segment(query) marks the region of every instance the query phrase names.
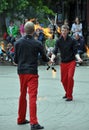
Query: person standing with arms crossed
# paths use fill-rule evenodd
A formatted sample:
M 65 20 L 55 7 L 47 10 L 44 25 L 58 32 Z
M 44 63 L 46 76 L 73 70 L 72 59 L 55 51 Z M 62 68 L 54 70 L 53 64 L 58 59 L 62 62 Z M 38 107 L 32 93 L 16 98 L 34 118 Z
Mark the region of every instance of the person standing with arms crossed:
M 73 80 L 76 64 L 76 60 L 77 58 L 78 62 L 82 62 L 82 60 L 79 55 L 77 49 L 77 44 L 75 40 L 69 36 L 68 37 L 69 30 L 69 26 L 67 25 L 62 25 L 61 30 L 61 34 L 60 38 L 56 41 L 55 47 L 53 53 L 51 57 L 51 60 L 54 61 L 54 59 L 57 54 L 58 50 L 60 50 L 61 58 L 60 70 L 61 74 L 61 81 L 63 85 L 65 92 L 65 96 L 62 97 L 65 99 L 67 100 L 65 101 L 72 101 L 73 99 L 73 92 L 74 82 L 74 78 Z
M 42 59 L 46 62 L 51 63 L 50 59 L 46 56 L 44 49 L 40 41 L 36 40 L 33 38 L 34 30 L 34 24 L 31 22 L 26 22 L 24 27 L 26 34 L 26 35 L 22 37 L 18 40 L 15 43 L 15 56 L 14 60 L 17 65 L 17 71 L 19 76 L 20 84 L 20 93 L 19 102 L 18 113 L 17 124 L 20 125 L 30 123 L 31 127 L 31 130 L 43 129 L 44 127 L 39 124 L 37 117 L 37 107 L 36 103 L 37 99 L 38 83 L 38 54 L 40 53 L 42 55 Z M 26 117 L 27 102 L 26 98 L 27 92 L 28 90 L 29 98 L 29 112 L 30 118 L 29 116 L 30 121 L 27 120 Z

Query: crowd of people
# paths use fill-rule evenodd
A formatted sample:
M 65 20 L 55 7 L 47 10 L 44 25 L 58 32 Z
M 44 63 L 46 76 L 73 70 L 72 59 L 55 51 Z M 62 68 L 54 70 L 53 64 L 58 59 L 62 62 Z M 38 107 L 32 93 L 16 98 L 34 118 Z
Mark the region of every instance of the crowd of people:
M 4 60 L 4 56 L 5 52 L 3 52 L 1 48 L 2 46 L 0 43 L 0 57 L 1 61 L 6 60 L 7 61 L 11 61 L 14 65 L 13 57 L 14 59 L 14 43 L 19 37 L 23 37 L 25 35 L 24 26 L 27 21 L 28 21 L 30 20 L 26 18 L 26 19 L 23 20 L 19 27 L 14 23 L 15 22 L 11 20 L 9 26 L 7 27 L 7 31 L 3 36 L 4 39 L 6 40 L 5 49 L 7 53 L 6 53 L 6 57 Z M 56 39 L 58 39 L 59 38 L 61 33 L 59 32 L 61 31 L 58 31 L 58 25 L 56 24 L 54 19 L 50 20 L 50 23 L 47 28 L 51 29 L 50 30 L 50 31 L 46 33 L 49 33 L 51 35 L 45 35 L 44 31 L 41 27 L 41 25 L 38 20 L 34 20 L 33 19 L 33 23 L 35 21 L 35 24 L 39 27 L 36 27 L 34 34 L 34 38 L 42 42 L 43 45 L 48 56 L 51 56 L 53 49 L 54 48 Z M 76 17 L 74 23 L 70 26 L 69 23 L 68 19 L 65 19 L 63 23 L 64 25 L 68 25 L 70 28 L 69 31 L 68 35 L 69 35 L 73 38 L 78 42 L 78 51 L 80 55 L 80 56 L 86 51 L 85 44 L 85 40 L 83 34 L 83 30 L 82 32 L 83 28 L 81 21 L 80 23 L 79 17 Z M 41 62 L 41 56 L 39 53 L 39 58 Z M 59 27 L 59 30 L 60 30 L 61 27 Z M 79 66 L 79 64 L 76 65 Z

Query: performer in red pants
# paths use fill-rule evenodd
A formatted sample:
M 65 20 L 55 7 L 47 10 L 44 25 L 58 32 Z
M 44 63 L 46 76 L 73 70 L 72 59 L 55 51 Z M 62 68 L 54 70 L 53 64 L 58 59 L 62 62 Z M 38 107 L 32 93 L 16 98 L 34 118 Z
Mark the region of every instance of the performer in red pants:
M 37 96 L 38 82 L 38 75 L 28 74 L 19 74 L 20 84 L 20 88 L 21 86 L 20 91 L 19 105 L 18 116 L 18 123 L 21 122 L 23 122 L 26 116 L 27 102 L 26 97 L 27 91 L 28 89 L 29 99 L 29 109 L 31 114 L 30 115 L 30 123 L 33 124 L 37 124 L 38 122 L 37 116 L 36 113 L 37 110 L 36 105 Z
M 70 61 L 72 62 L 65 63 L 61 63 L 60 66 L 61 70 L 60 68 L 61 72 L 61 81 L 64 87 L 65 93 L 64 99 L 66 97 L 71 100 L 73 99 L 72 93 L 73 93 L 74 82 L 74 78 L 73 80 L 75 70 L 76 62 L 74 61 Z M 65 72 L 66 72 L 66 73 L 65 74 Z
M 52 63 L 51 62 L 48 57 L 47 57 L 45 53 L 44 48 L 41 43 L 40 41 L 34 39 L 33 35 L 34 33 L 34 24 L 31 22 L 27 22 L 24 27 L 25 29 L 26 35 L 22 37 L 18 40 L 15 43 L 15 56 L 14 60 L 17 65 L 17 67 L 20 83 L 20 93 L 19 102 L 18 113 L 17 124 L 21 125 L 24 124 L 30 123 L 31 126 L 31 130 L 43 129 L 44 127 L 40 125 L 38 120 L 37 117 L 37 107 L 36 103 L 37 99 L 38 83 L 38 54 L 40 53 L 42 57 L 42 59 L 46 62 Z M 29 116 L 30 122 L 26 119 L 27 102 L 26 98 L 27 92 L 28 90 L 29 98 Z
M 61 71 L 61 81 L 63 85 L 65 92 L 65 96 L 62 97 L 66 99 L 66 101 L 72 101 L 73 99 L 73 92 L 74 82 L 74 78 L 73 80 L 75 69 L 76 64 L 76 60 L 77 58 L 78 62 L 82 62 L 82 60 L 79 55 L 78 52 L 77 46 L 77 42 L 72 38 L 68 35 L 69 31 L 69 26 L 67 25 L 62 25 L 61 30 L 61 35 L 57 41 L 56 42 L 55 47 L 53 53 L 51 57 L 52 62 L 53 61 L 58 52 L 59 49 L 61 56 L 60 73 Z

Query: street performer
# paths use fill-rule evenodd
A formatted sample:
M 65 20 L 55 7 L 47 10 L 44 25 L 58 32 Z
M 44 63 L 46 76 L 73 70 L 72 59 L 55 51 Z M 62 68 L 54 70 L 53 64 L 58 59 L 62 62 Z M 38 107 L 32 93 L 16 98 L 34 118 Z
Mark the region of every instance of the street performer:
M 18 114 L 17 123 L 18 125 L 22 125 L 25 124 L 30 123 L 31 127 L 31 130 L 34 130 L 43 129 L 44 127 L 40 125 L 38 120 L 37 117 L 37 107 L 36 103 L 37 99 L 38 85 L 38 54 L 40 53 L 42 57 L 42 59 L 46 62 L 51 63 L 50 59 L 46 56 L 43 45 L 42 45 L 40 41 L 34 39 L 33 35 L 34 33 L 34 24 L 31 22 L 26 22 L 24 26 L 25 31 L 26 35 L 22 37 L 18 40 L 15 43 L 15 56 L 14 60 L 17 65 L 17 67 L 20 83 L 20 94 L 19 101 Z M 26 119 L 27 102 L 26 98 L 27 92 L 28 89 L 29 99 L 29 117 L 30 121 Z
M 52 62 L 57 54 L 58 50 L 60 51 L 61 57 L 60 71 L 61 73 L 61 81 L 63 85 L 65 91 L 65 95 L 62 97 L 67 100 L 65 101 L 72 101 L 73 99 L 73 92 L 74 82 L 74 78 L 73 80 L 75 69 L 76 63 L 76 59 L 77 59 L 79 63 L 83 61 L 82 60 L 79 55 L 78 53 L 77 44 L 75 40 L 69 36 L 68 37 L 69 30 L 69 26 L 67 25 L 62 25 L 61 30 L 61 34 L 60 38 L 56 41 L 55 48 L 54 48 L 52 56 L 51 57 Z

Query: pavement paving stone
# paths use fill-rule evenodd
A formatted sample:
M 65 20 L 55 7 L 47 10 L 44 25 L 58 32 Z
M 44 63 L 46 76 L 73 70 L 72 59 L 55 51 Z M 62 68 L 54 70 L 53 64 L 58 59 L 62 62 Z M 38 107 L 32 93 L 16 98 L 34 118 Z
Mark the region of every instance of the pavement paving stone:
M 38 116 L 40 124 L 44 126 L 46 128 L 43 130 L 89 130 L 89 66 L 84 66 L 76 67 L 76 70 L 74 78 L 75 79 L 74 90 L 74 100 L 71 102 L 66 102 L 65 99 L 62 99 L 62 96 L 64 96 L 64 91 L 60 81 L 60 73 L 59 66 L 55 66 L 55 67 L 57 71 L 56 75 L 53 76 L 52 70 L 50 68 L 47 72 L 46 67 L 47 66 L 39 66 L 39 87 L 37 104 L 38 108 Z M 5 66 L 1 65 L 0 68 L 0 130 L 30 130 L 30 128 L 29 124 L 21 126 L 17 125 L 16 122 L 18 105 L 19 89 L 19 81 L 17 73 L 17 67 L 15 66 L 9 66 L 11 65 Z M 29 119 L 29 113 L 27 109 L 27 119 Z

